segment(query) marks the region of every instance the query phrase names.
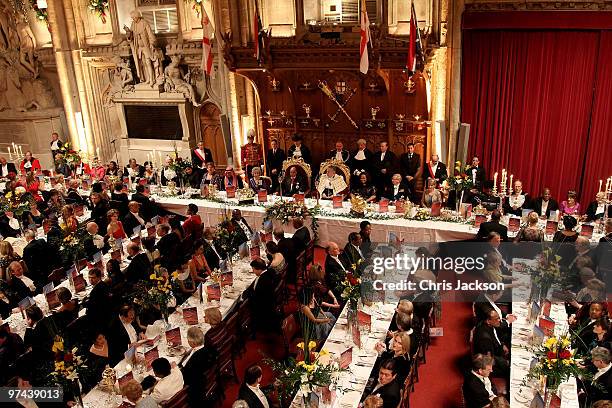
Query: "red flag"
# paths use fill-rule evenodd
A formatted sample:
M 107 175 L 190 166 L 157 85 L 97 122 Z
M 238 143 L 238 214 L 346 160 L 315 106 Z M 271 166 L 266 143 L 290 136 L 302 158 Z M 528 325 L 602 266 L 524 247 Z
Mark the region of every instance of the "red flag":
M 263 45 L 261 41 L 262 41 L 261 33 L 262 29 L 261 19 L 259 13 L 258 5 L 257 4 L 257 0 L 254 0 L 255 11 L 254 15 L 253 28 L 254 50 L 254 56 L 261 65 L 262 57 L 262 51 L 261 49 Z
M 207 75 L 211 76 L 212 70 L 213 61 L 212 44 L 212 38 L 213 30 L 212 25 L 208 17 L 203 5 L 202 6 L 202 17 L 203 37 L 202 42 L 203 54 L 202 69 Z
M 367 46 L 370 41 L 370 32 L 369 25 L 370 25 L 367 13 L 366 5 L 365 0 L 362 0 L 361 4 L 360 23 L 360 34 L 361 38 L 360 43 L 360 70 L 363 74 L 367 74 L 369 67 L 369 63 L 368 50 Z
M 408 58 L 406 66 L 408 70 L 414 72 L 416 69 L 417 47 L 417 21 L 416 14 L 413 2 L 411 0 L 411 9 L 410 30 L 409 47 L 408 54 Z

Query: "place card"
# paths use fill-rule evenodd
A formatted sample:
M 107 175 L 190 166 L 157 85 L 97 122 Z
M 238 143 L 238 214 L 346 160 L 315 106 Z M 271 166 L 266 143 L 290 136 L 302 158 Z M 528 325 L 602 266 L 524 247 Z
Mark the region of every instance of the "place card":
M 18 305 L 19 309 L 23 312 L 25 310 L 29 307 L 36 304 L 32 297 L 27 297 L 23 299 L 18 303 Z
M 487 218 L 486 215 L 479 214 L 475 216 L 475 222 L 474 226 L 475 228 L 479 228 L 482 223 L 485 222 L 486 222 Z
M 51 291 L 45 294 L 45 298 L 48 304 L 49 310 L 53 310 L 61 305 L 61 303 L 58 298 L 56 290 Z
M 582 224 L 581 228 L 580 235 L 581 236 L 588 238 L 592 238 L 594 227 L 592 224 Z
M 72 265 L 66 272 L 66 277 L 68 278 L 76 276 L 78 273 L 76 266 Z
M 236 194 L 236 187 L 234 186 L 226 186 L 226 195 L 228 199 L 231 198 L 235 198 Z
M 462 203 L 460 209 L 460 216 L 466 219 L 471 217 L 472 209 L 472 205 L 467 203 Z
M 546 224 L 546 228 L 545 233 L 548 235 L 553 235 L 557 232 L 559 223 L 558 221 L 550 220 L 548 220 Z
M 429 329 L 429 333 L 430 337 L 443 337 L 444 334 L 443 327 L 430 327 Z
M 542 301 L 542 314 L 547 317 L 550 317 L 550 314 L 552 303 L 550 300 L 546 299 Z
M 190 308 L 185 308 L 182 310 L 183 314 L 183 318 L 187 325 L 197 325 L 198 323 L 198 317 L 197 308 L 195 307 L 188 307 Z
M 539 320 L 538 325 L 543 331 L 545 335 L 545 336 L 549 336 L 549 337 L 554 335 L 555 321 L 546 316 L 542 316 Z
M 213 300 L 219 301 L 221 298 L 221 288 L 219 284 L 211 284 L 206 287 L 206 290 L 208 302 L 215 301 Z
M 120 389 L 129 381 L 133 379 L 134 379 L 134 377 L 132 371 L 128 371 L 124 376 L 118 378 L 118 384 Z
M 294 196 L 293 197 L 295 202 L 299 204 L 304 204 L 305 196 L 303 193 L 298 193 L 300 194 L 294 194 Z
M 396 200 L 395 203 L 395 213 L 399 213 L 403 214 L 404 213 L 405 203 L 404 201 L 400 200 Z
M 125 353 L 124 351 L 124 358 L 127 363 L 132 364 L 135 362 L 136 352 L 137 347 L 136 346 L 132 346 L 134 347 L 130 347 Z
M 322 387 L 322 400 L 323 404 L 327 404 L 325 405 L 330 407 L 334 406 L 336 394 L 335 392 L 332 392 L 329 386 L 325 386 L 327 387 Z
M 159 216 L 155 216 L 151 218 L 151 222 L 153 226 L 157 226 L 159 223 L 160 218 Z
M 53 291 L 54 287 L 54 283 L 52 282 L 43 286 L 42 292 L 46 295 L 48 293 L 52 291 Z
M 232 286 L 233 284 L 233 271 L 229 271 L 221 274 L 221 286 L 223 287 L 228 286 Z
M 257 194 L 258 200 L 258 202 L 263 203 L 267 202 L 267 190 L 263 189 L 260 189 Z
M 357 349 L 361 349 L 361 334 L 360 329 L 358 325 L 353 325 L 352 328 L 352 335 L 353 343 L 359 348 Z
M 253 260 L 260 257 L 261 253 L 260 248 L 259 246 L 255 246 L 250 248 L 250 252 L 251 260 Z
M 159 351 L 157 346 L 156 346 L 151 349 L 145 352 L 144 355 L 147 371 L 151 370 L 151 366 L 152 362 L 158 358 L 159 358 Z
M 366 328 L 368 332 L 371 328 L 371 315 L 361 310 L 358 310 L 357 315 L 357 319 L 360 326 Z
M 174 347 L 182 345 L 182 341 L 181 336 L 180 327 L 176 327 L 165 332 L 166 341 L 167 341 L 169 347 Z
M 339 365 L 341 369 L 348 369 L 348 368 L 352 362 L 352 355 L 353 347 L 349 347 L 349 348 L 342 352 L 340 356 L 340 361 Z
M 545 335 L 544 331 L 537 325 L 533 325 L 532 344 L 535 345 L 541 345 L 544 340 L 545 336 Z
M 332 204 L 334 209 L 342 209 L 343 207 L 343 196 L 341 195 L 334 195 L 332 198 Z
M 77 293 L 83 292 L 86 289 L 87 285 L 86 281 L 82 274 L 77 274 L 77 275 L 70 278 L 75 291 Z
M 442 202 L 436 202 L 432 204 L 431 209 L 431 216 L 434 217 L 439 217 L 441 213 Z
M 528 319 L 531 321 L 535 320 L 539 315 L 541 310 L 541 309 L 540 305 L 536 302 L 532 302 L 531 307 L 529 311 Z
M 521 218 L 511 217 L 508 222 L 508 231 L 511 232 L 518 232 L 520 228 Z
M 379 201 L 378 210 L 380 213 L 384 213 L 388 212 L 389 200 L 385 199 L 382 199 Z

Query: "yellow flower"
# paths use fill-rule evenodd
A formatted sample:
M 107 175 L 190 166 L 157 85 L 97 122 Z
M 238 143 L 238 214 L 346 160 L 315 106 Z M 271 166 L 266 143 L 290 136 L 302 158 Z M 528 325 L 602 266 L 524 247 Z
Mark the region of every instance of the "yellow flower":
M 298 343 L 296 347 L 303 350 L 304 348 L 304 344 L 305 343 L 301 342 L 299 343 Z
M 306 363 L 305 367 L 308 372 L 313 372 L 315 369 L 315 365 L 313 364 L 307 365 Z
M 305 366 L 305 362 L 303 361 L 299 361 L 298 363 L 297 361 L 297 366 L 300 367 Z M 303 344 L 302 342 L 301 344 Z
M 545 347 L 548 349 L 552 349 L 557 343 L 557 338 L 554 337 L 550 337 L 545 343 Z
M 314 341 L 310 341 L 309 344 L 309 349 L 311 350 L 316 347 L 316 342 Z
M 54 352 L 63 351 L 64 349 L 63 339 L 61 337 L 57 336 L 56 335 L 52 348 L 52 352 Z
M 156 280 L 157 279 L 156 274 L 152 273 L 154 274 L 151 274 L 149 278 L 152 280 Z
M 176 279 L 177 278 L 178 278 L 179 275 L 177 271 L 175 271 L 171 274 L 172 278 Z
M 570 346 L 571 343 L 569 339 L 568 338 L 564 338 L 561 340 L 561 344 L 562 348 L 566 348 Z
M 8 192 L 5 197 L 7 198 L 11 198 L 12 196 L 12 192 Z
M 329 353 L 326 349 L 322 349 L 319 353 L 319 356 L 324 356 L 329 354 Z

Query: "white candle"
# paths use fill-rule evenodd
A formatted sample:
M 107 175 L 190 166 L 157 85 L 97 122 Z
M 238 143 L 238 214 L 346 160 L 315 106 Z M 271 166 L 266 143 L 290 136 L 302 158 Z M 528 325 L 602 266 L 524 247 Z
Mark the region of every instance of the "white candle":
M 599 187 L 598 192 L 601 192 L 602 186 L 602 181 L 600 178 L 599 183 Z M 608 178 L 607 182 L 608 184 L 608 180 L 609 180 Z
M 498 174 L 496 171 L 494 174 L 494 186 L 497 187 L 497 182 Z

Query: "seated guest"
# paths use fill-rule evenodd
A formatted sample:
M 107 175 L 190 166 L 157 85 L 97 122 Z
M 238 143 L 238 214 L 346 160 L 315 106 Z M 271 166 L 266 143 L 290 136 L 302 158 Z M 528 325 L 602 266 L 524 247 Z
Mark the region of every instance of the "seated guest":
M 107 249 L 106 246 L 105 238 L 98 234 L 98 225 L 94 222 L 87 222 L 86 227 L 87 234 L 85 237 L 83 242 L 84 248 L 87 258 L 91 260 L 94 254 Z
M 367 202 L 370 203 L 376 201 L 377 194 L 377 190 L 375 186 L 370 182 L 369 176 L 367 172 L 364 172 L 359 175 L 358 183 L 353 190 L 352 193 L 361 197 Z
M 292 224 L 295 229 L 294 234 L 292 238 L 294 243 L 295 249 L 295 253 L 298 255 L 307 248 L 311 241 L 311 237 L 310 232 L 304 224 L 304 219 L 297 217 L 293 217 Z
M 514 180 L 514 189 L 512 193 L 503 204 L 504 213 L 518 216 L 522 216 L 522 210 L 525 208 L 529 208 L 530 204 L 530 200 L 528 194 L 522 190 L 522 181 L 518 180 Z
M 276 227 L 273 232 L 273 242 L 277 243 L 278 250 L 283 256 L 287 265 L 287 283 L 295 283 L 297 279 L 297 271 L 295 266 L 297 254 L 296 251 L 295 243 L 292 237 L 288 238 L 284 236 L 284 231 L 282 227 Z
M 366 259 L 368 259 L 374 250 L 373 245 L 371 239 L 371 235 L 372 227 L 369 221 L 365 220 L 360 223 L 360 231 L 359 233 L 361 237 L 362 242 L 360 247 L 363 254 Z
M 359 263 L 364 261 L 365 259 L 360 247 L 362 243 L 361 235 L 356 232 L 351 232 L 348 237 L 348 241 L 344 248 L 342 256 L 343 256 L 349 265 L 356 265 Z
M 442 203 L 442 195 L 440 191 L 436 187 L 436 180 L 429 178 L 426 183 L 427 187 L 423 194 L 421 205 L 424 207 L 431 208 L 434 203 Z
M 144 172 L 143 177 L 145 185 L 146 184 L 157 184 L 157 173 L 150 162 L 145 160 L 144 165 Z
M 476 354 L 472 360 L 472 369 L 465 377 L 462 389 L 465 402 L 466 408 L 481 408 L 488 407 L 492 400 L 496 397 L 497 391 L 494 384 L 490 381 L 489 377 L 493 370 L 494 361 L 491 356 L 480 354 Z
M 137 164 L 136 159 L 130 158 L 127 166 L 125 167 L 123 172 L 124 176 L 129 177 L 132 183 L 136 182 L 138 178 L 143 177 L 144 173 L 144 166 Z
M 33 200 L 30 205 L 30 211 L 23 213 L 23 222 L 24 226 L 27 225 L 35 225 L 36 227 L 40 227 L 45 219 L 45 215 L 39 208 L 44 206 L 44 203 L 39 204 Z
M 202 231 L 203 227 L 201 218 L 198 213 L 198 207 L 196 204 L 190 203 L 188 207 L 186 212 L 187 218 L 182 225 L 185 237 L 185 239 L 189 239 L 194 242 L 202 237 Z
M 128 259 L 131 261 L 124 271 L 125 278 L 128 284 L 135 284 L 141 281 L 147 280 L 152 270 L 152 266 L 147 255 L 141 251 L 141 246 L 134 242 L 130 242 L 127 246 Z
M 236 237 L 235 241 L 236 245 L 240 245 L 243 243 L 251 240 L 253 233 L 252 229 L 248 224 L 246 220 L 239 209 L 234 209 L 232 212 L 232 216 L 231 221 L 234 227 L 236 233 Z
M 584 400 L 588 404 L 592 404 L 598 401 L 608 400 L 612 400 L 612 371 L 611 354 L 608 349 L 601 347 L 595 347 L 591 352 L 591 361 L 597 370 L 592 379 L 584 383 L 584 395 L 579 397 L 580 400 Z
M 397 365 L 395 360 L 387 359 L 381 363 L 376 384 L 373 390 L 368 393 L 366 397 L 370 395 L 377 395 L 381 397 L 383 401 L 383 408 L 396 408 L 400 402 L 401 396 L 401 386 L 397 380 Z
M 395 361 L 397 372 L 397 381 L 399 384 L 403 384 L 410 372 L 411 350 L 411 341 L 409 333 L 405 331 L 399 331 L 393 334 L 393 339 L 388 350 L 384 342 L 379 342 L 375 345 L 375 349 L 379 354 L 379 358 L 383 361 L 390 359 Z M 376 377 L 378 372 L 378 366 L 373 371 L 374 377 Z
M 116 162 L 114 161 L 110 161 L 107 167 L 105 174 L 108 176 L 119 176 L 121 172 Z
M 93 157 L 89 175 L 94 180 L 103 180 L 104 178 L 106 169 L 100 161 L 98 157 Z
M 212 339 L 215 339 L 226 328 L 221 323 L 223 319 L 222 315 L 218 307 L 209 307 L 204 310 L 204 322 L 210 325 L 210 329 L 206 332 L 205 337 L 205 344 L 212 343 Z
M 165 186 L 171 181 L 178 185 L 179 180 L 176 172 L 173 167 L 173 159 L 167 156 L 164 160 L 164 164 L 162 168 L 161 175 L 161 184 Z
M 325 341 L 336 320 L 332 313 L 323 311 L 320 305 L 316 301 L 314 291 L 309 287 L 304 287 L 298 292 L 299 309 L 301 316 L 300 321 L 309 321 L 310 324 L 302 323 L 311 329 L 307 336 L 318 343 Z
M 344 196 L 348 191 L 348 186 L 345 181 L 343 176 L 336 174 L 336 170 L 333 166 L 329 166 L 326 171 L 326 173 L 321 175 L 317 186 L 317 190 L 320 195 L 321 199 L 330 199 L 336 195 L 340 195 Z
M 268 269 L 265 262 L 260 258 L 256 258 L 250 263 L 253 273 L 257 276 L 254 283 L 244 292 L 243 296 L 250 299 L 255 323 L 258 330 L 276 330 L 278 323 L 276 313 L 276 305 L 274 293 L 276 285 L 276 276 L 273 270 Z
M 606 290 L 605 283 L 600 280 L 596 278 L 594 272 L 589 268 L 580 268 L 580 276 L 584 286 L 578 293 L 576 296 L 576 300 L 580 302 L 606 301 Z M 591 276 L 585 280 L 583 277 L 583 273 L 586 271 L 590 271 Z
M 263 376 L 263 372 L 260 366 L 254 365 L 247 368 L 244 377 L 244 381 L 239 389 L 238 398 L 246 403 L 248 408 L 269 408 L 272 406 L 270 401 L 266 395 L 260 390 L 260 384 Z
M 37 291 L 36 287 L 33 281 L 28 277 L 24 275 L 24 269 L 22 265 L 21 261 L 14 261 L 9 264 L 8 268 L 8 272 L 11 278 L 8 284 L 10 288 L 21 296 L 21 300 L 22 299 L 28 296 L 33 296 Z
M 289 169 L 289 177 L 285 176 L 283 180 L 281 185 L 282 191 L 283 196 L 291 197 L 297 194 L 307 194 L 309 191 L 309 186 L 308 181 L 305 175 L 299 174 L 296 166 L 291 166 Z
M 177 266 L 176 273 L 178 274 L 175 279 L 175 283 L 179 286 L 173 292 L 176 298 L 177 303 L 180 304 L 184 303 L 187 299 L 195 293 L 197 289 L 195 281 L 192 277 L 189 269 L 189 265 L 190 257 L 185 255 L 182 262 Z
M 575 191 L 570 190 L 567 194 L 567 199 L 561 202 L 560 208 L 561 216 L 569 215 L 572 216 L 576 216 L 576 217 L 580 215 L 580 204 L 576 201 L 577 195 Z
M 107 333 L 108 344 L 109 348 L 109 359 L 112 366 L 114 366 L 124 358 L 124 354 L 129 348 L 138 344 L 139 340 L 139 336 L 136 325 L 134 324 L 135 316 L 134 308 L 130 305 L 123 305 L 119 310 L 118 316 L 114 318 Z M 141 333 L 140 337 L 144 337 Z
M 220 190 L 221 180 L 221 176 L 216 173 L 216 168 L 213 162 L 207 162 L 206 165 L 206 172 L 203 177 L 200 186 L 201 189 L 205 186 L 211 185 Z
M 51 268 L 59 262 L 55 257 L 56 255 L 48 242 L 44 239 L 36 239 L 36 232 L 30 229 L 29 229 L 24 232 L 24 237 L 27 244 L 23 250 L 23 259 L 27 268 L 29 276 L 34 282 L 37 288 L 41 289 L 48 281 L 48 275 Z
M 533 211 L 528 214 L 527 220 L 527 225 L 522 227 L 519 231 L 516 237 L 514 238 L 514 242 L 542 242 L 544 238 L 544 231 L 538 225 L 539 218 L 537 213 Z
M 207 262 L 205 254 L 205 244 L 203 240 L 197 240 L 194 245 L 194 251 L 192 256 L 188 263 L 189 270 L 192 278 L 196 285 L 207 280 L 206 277 L 210 275 L 211 270 Z
M 0 157 L 0 177 L 6 178 L 7 177 L 9 173 L 17 174 L 17 171 L 14 163 L 8 162 L 7 161 L 5 157 L 1 156 Z
M 285 269 L 287 264 L 282 254 L 279 250 L 277 244 L 272 241 L 268 241 L 265 246 L 266 248 L 266 256 L 269 263 L 268 267 L 272 269 L 277 273 L 281 273 Z
M 340 250 L 338 246 L 335 242 L 329 242 L 327 248 L 327 254 L 325 262 L 325 281 L 329 289 L 334 293 L 337 298 L 341 295 L 339 289 L 339 284 L 345 279 L 348 268 L 344 259 L 338 255 L 340 255 Z
M 24 158 L 20 164 L 20 169 L 21 173 L 25 175 L 28 172 L 32 172 L 36 174 L 40 173 L 42 169 L 39 160 L 33 157 L 31 151 L 26 151 Z
M 114 184 L 113 189 L 111 193 L 111 197 L 110 197 L 112 201 L 113 207 L 123 215 L 127 214 L 128 210 L 129 199 L 128 196 L 127 191 L 124 191 L 124 184 L 119 181 Z
M 173 368 L 170 363 L 166 358 L 158 358 L 151 363 L 151 365 L 154 375 L 157 380 L 150 395 L 155 401 L 159 404 L 169 400 L 180 391 L 184 388 L 184 383 L 183 376 L 179 367 Z
M 401 175 L 399 174 L 394 174 L 392 177 L 390 186 L 386 186 L 382 194 L 382 198 L 385 198 L 391 201 L 402 200 L 409 200 L 411 195 L 410 189 L 406 183 L 402 182 Z
M 126 399 L 129 406 L 133 406 L 136 408 L 158 408 L 159 406 L 152 396 L 148 395 L 143 397 L 143 389 L 140 383 L 133 379 L 131 379 L 121 386 L 120 390 L 125 402 Z
M 424 165 L 423 177 L 425 181 L 430 178 L 434 178 L 439 187 L 448 177 L 447 169 L 445 164 L 439 161 L 439 157 L 436 153 L 431 155 L 431 160 Z
M 180 238 L 175 232 L 171 232 L 169 224 L 158 224 L 156 230 L 159 240 L 156 245 L 156 249 L 159 251 L 161 264 L 168 269 L 173 270 L 175 269 L 178 258 L 177 249 L 180 245 Z
M 77 204 L 82 205 L 86 204 L 86 200 L 78 191 L 80 181 L 75 179 L 71 179 L 68 184 L 68 189 L 66 195 L 66 202 L 69 204 Z
M 107 227 L 107 214 L 110 209 L 108 202 L 108 200 L 103 199 L 101 194 L 93 192 L 90 194 L 91 210 L 91 221 L 95 222 L 98 226 L 102 230 L 106 231 Z
M 596 320 L 593 324 L 593 331 L 594 335 L 593 340 L 589 346 L 590 350 L 596 347 L 603 347 L 609 350 L 612 350 L 612 334 L 610 331 L 610 323 L 608 318 L 604 317 Z
M 576 311 L 575 315 L 571 315 L 568 320 L 570 328 L 574 330 L 579 338 L 576 342 L 576 347 L 584 352 L 588 352 L 588 346 L 593 343 L 595 336 L 593 329 L 595 322 L 599 319 L 607 317 L 607 308 L 606 303 L 600 302 L 585 303 Z
M 195 188 L 200 188 L 203 175 L 202 170 L 189 165 L 184 169 L 184 179 L 186 187 Z
M 91 327 L 104 327 L 108 326 L 110 313 L 108 307 L 111 303 L 111 295 L 109 287 L 102 279 L 102 271 L 97 268 L 93 268 L 88 271 L 89 282 L 92 288 L 86 302 L 86 313 L 87 319 Z
M 0 327 L 0 380 L 2 384 L 5 384 L 8 379 L 8 375 L 10 372 L 10 367 L 13 366 L 17 359 L 24 353 L 25 349 L 23 341 L 19 335 L 15 333 L 11 333 L 8 327 Z
M 40 193 L 40 184 L 32 171 L 26 174 L 25 180 L 21 180 L 17 182 L 16 186 L 21 186 L 25 188 L 27 192 L 31 194 L 32 198 L 34 198 L 35 202 L 42 202 L 43 198 Z
M 217 357 L 217 351 L 204 346 L 204 334 L 200 328 L 194 326 L 187 329 L 187 341 L 190 349 L 182 359 L 178 365 L 181 371 L 185 385 L 189 386 L 189 399 L 191 407 L 202 406 L 204 403 L 203 398 L 204 394 L 201 390 L 205 389 L 204 377 L 202 374 L 215 365 Z
M 226 191 L 227 187 L 233 187 L 238 189 L 242 189 L 244 187 L 243 182 L 241 177 L 236 174 L 232 166 L 227 166 L 225 172 L 224 177 L 220 180 L 219 191 Z
M 102 331 L 96 330 L 94 337 L 94 341 L 91 345 L 86 355 L 87 357 L 87 364 L 88 368 L 91 372 L 84 379 L 85 383 L 93 387 L 98 383 L 106 366 L 109 364 L 108 343 Z
M 123 227 L 122 223 L 119 219 L 119 211 L 114 209 L 110 209 L 107 214 L 107 218 L 108 224 L 106 232 L 106 237 L 116 239 L 124 239 L 128 237 Z
M 15 218 L 14 213 L 7 210 L 4 214 L 0 215 L 0 236 L 5 237 L 17 238 L 21 233 L 21 227 L 19 221 L 19 219 Z
M 327 281 L 326 274 L 321 265 L 314 263 L 308 268 L 308 284 L 312 289 L 314 293 L 316 303 L 328 309 L 340 309 L 340 306 L 332 290 L 326 284 Z
M 599 192 L 596 196 L 596 200 L 590 203 L 585 213 L 586 221 L 590 222 L 599 220 L 606 217 L 604 217 L 605 207 L 606 201 L 604 192 Z M 607 216 L 608 219 L 612 218 L 612 205 L 608 205 L 608 212 Z
M 551 212 L 559 210 L 559 206 L 556 200 L 551 198 L 551 193 L 549 188 L 544 188 L 541 196 L 533 200 L 532 203 L 533 210 L 542 218 L 548 219 Z
M 509 350 L 507 346 L 500 341 L 500 336 L 497 331 L 501 324 L 501 317 L 492 307 L 489 311 L 487 319 L 480 323 L 475 329 L 473 339 L 473 353 L 487 355 L 493 358 L 495 362 L 494 369 L 495 376 L 507 376 L 509 368 Z
M 72 293 L 65 287 L 61 286 L 56 289 L 56 295 L 61 305 L 57 311 L 53 316 L 53 321 L 59 330 L 62 330 L 77 318 L 80 309 L 78 298 L 72 298 Z
M 251 172 L 252 176 L 249 180 L 249 187 L 257 194 L 261 190 L 266 190 L 269 195 L 272 191 L 272 181 L 270 178 L 262 176 L 260 167 L 253 167 Z
M 145 229 L 146 223 L 143 216 L 140 212 L 140 204 L 134 201 L 130 201 L 128 205 L 128 213 L 123 219 L 122 225 L 125 231 L 130 237 L 134 235 L 134 229 L 139 226 L 141 227 L 141 231 Z
M 349 161 L 350 155 L 349 151 L 345 149 L 344 148 L 343 144 L 340 140 L 335 143 L 335 149 L 330 151 L 328 155 L 328 159 L 334 159 L 346 163 Z
M 15 251 L 12 245 L 6 240 L 2 240 L 0 243 L 0 280 L 6 280 L 10 279 L 8 268 L 11 262 L 16 261 L 20 261 L 22 258 Z
M 157 214 L 157 209 L 155 205 L 148 196 L 147 190 L 145 186 L 140 184 L 136 186 L 136 192 L 131 196 L 131 200 L 139 203 L 142 217 L 148 222 L 153 217 Z
M 490 310 L 493 309 L 502 317 L 501 329 L 508 329 L 509 325 L 516 321 L 516 316 L 509 314 L 505 314 L 500 308 L 496 302 L 502 297 L 503 291 L 494 289 L 484 292 L 480 292 L 473 305 L 473 311 L 478 323 L 487 319 Z
M 287 159 L 302 159 L 306 163 L 311 164 L 312 162 L 311 154 L 309 148 L 303 144 L 303 137 L 300 133 L 295 133 L 292 137 L 293 145 L 289 147 L 287 154 Z
M 219 246 L 215 244 L 215 229 L 211 227 L 207 227 L 204 231 L 204 247 L 205 251 L 204 253 L 209 269 L 217 269 L 219 266 L 221 261 L 223 261 L 227 255 L 223 249 Z
M 478 231 L 476 237 L 476 239 L 483 241 L 488 237 L 491 232 L 495 232 L 498 233 L 503 241 L 508 241 L 507 231 L 507 227 L 500 223 L 501 217 L 501 212 L 496 209 L 491 214 L 491 221 L 481 223 Z
M 26 309 L 25 313 L 26 317 L 27 328 L 24 335 L 24 347 L 32 351 L 33 358 L 35 362 L 41 362 L 51 357 L 52 355 L 51 350 L 54 336 L 49 328 L 48 320 L 44 319 L 43 313 L 37 305 L 32 305 Z

